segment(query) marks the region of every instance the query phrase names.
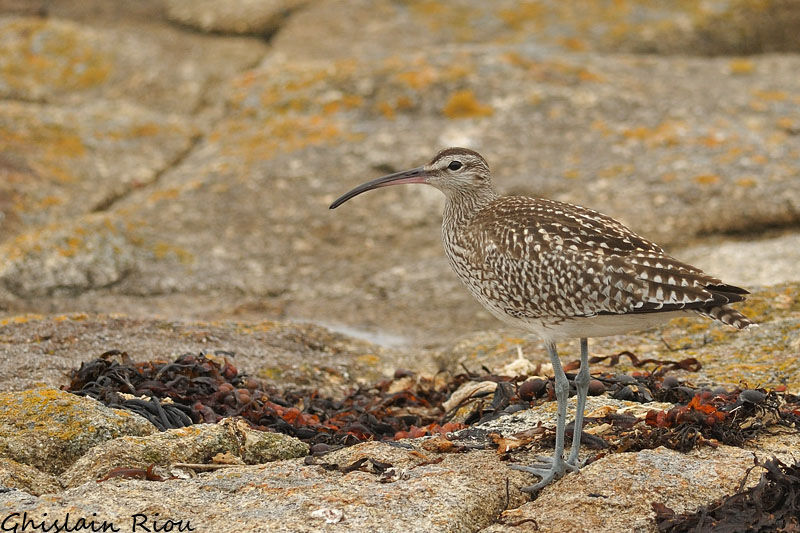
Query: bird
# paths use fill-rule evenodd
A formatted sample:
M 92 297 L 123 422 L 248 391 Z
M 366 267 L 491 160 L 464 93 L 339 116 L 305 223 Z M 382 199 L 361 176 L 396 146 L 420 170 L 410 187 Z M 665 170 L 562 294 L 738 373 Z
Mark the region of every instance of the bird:
M 376 178 L 350 190 L 330 204 L 330 210 L 369 190 L 400 184 L 429 184 L 445 194 L 441 238 L 449 264 L 474 298 L 502 322 L 537 335 L 543 342 L 553 367 L 557 405 L 555 450 L 552 457 L 537 457 L 534 465 L 511 465 L 516 469 L 536 475 L 541 480 L 521 490 L 533 493 L 582 466 L 579 451 L 589 382 L 588 339 L 646 329 L 679 316 L 698 314 L 741 330 L 754 326 L 752 321 L 728 304 L 745 300 L 748 290 L 724 282 L 668 255 L 660 246 L 642 237 L 614 219 L 589 208 L 541 197 L 499 195 L 493 186 L 490 169 L 484 157 L 472 149 L 453 147 L 440 150 L 428 164 Z M 580 338 L 580 368 L 574 379 L 577 401 L 571 450 L 566 460 L 564 453 L 569 382 L 559 359 L 556 342 Z

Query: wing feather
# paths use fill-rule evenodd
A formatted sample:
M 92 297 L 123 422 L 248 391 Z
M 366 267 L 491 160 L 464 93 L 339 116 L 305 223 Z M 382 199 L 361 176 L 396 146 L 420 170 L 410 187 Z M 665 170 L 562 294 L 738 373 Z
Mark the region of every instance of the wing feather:
M 565 317 L 704 309 L 742 300 L 747 291 L 730 285 L 668 255 L 657 245 L 637 235 L 620 223 L 595 211 L 570 204 L 544 199 L 512 196 L 500 198 L 478 213 L 463 230 L 461 242 L 471 264 L 484 265 L 481 274 L 488 288 L 486 297 L 503 302 L 505 312 L 518 317 L 561 316 Z

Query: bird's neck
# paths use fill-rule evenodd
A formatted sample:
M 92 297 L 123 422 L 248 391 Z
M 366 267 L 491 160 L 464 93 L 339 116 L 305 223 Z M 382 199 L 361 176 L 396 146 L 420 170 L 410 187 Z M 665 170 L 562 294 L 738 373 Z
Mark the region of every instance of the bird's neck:
M 454 191 L 446 195 L 446 201 L 443 214 L 444 223 L 448 225 L 458 226 L 467 222 L 478 212 L 498 197 L 498 195 L 492 187 L 487 187 L 479 190 L 471 190 L 466 192 Z

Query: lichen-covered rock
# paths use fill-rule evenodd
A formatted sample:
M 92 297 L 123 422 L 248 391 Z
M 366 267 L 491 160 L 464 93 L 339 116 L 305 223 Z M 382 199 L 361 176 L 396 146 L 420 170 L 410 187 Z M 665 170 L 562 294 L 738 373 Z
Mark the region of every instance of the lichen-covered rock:
M 0 488 L 9 489 L 16 489 L 37 496 L 48 493 L 53 493 L 61 491 L 62 487 L 55 475 L 45 473 L 32 466 L 17 462 L 7 458 L 0 458 Z
M 171 20 L 207 32 L 238 34 L 251 34 L 272 35 L 292 12 L 306 4 L 309 0 L 229 0 L 222 2 L 211 0 L 165 0 L 166 15 Z
M 144 28 L 135 25 L 82 24 L 63 19 L 1 16 L 0 21 L 0 97 L 31 102 L 58 103 L 68 105 L 101 99 L 113 101 L 125 100 L 166 112 L 190 115 L 201 106 L 207 93 L 211 92 L 221 78 L 231 76 L 260 58 L 267 49 L 263 43 L 235 38 L 223 40 L 180 32 L 172 28 L 151 24 Z
M 130 242 L 124 225 L 103 213 L 85 216 L 67 225 L 54 225 L 24 233 L 0 246 L 0 252 L 5 260 L 0 266 L 0 294 L 6 291 L 15 297 L 25 299 L 44 296 L 65 295 L 75 296 L 83 292 L 109 287 L 120 282 L 135 268 L 134 255 L 137 251 Z
M 399 368 L 414 367 L 436 372 L 428 361 L 420 361 L 418 352 L 391 350 L 313 325 L 273 321 L 247 322 L 183 322 L 174 320 L 134 318 L 119 314 L 97 315 L 74 313 L 66 315 L 22 315 L 0 319 L 0 390 L 22 390 L 44 383 L 55 387 L 63 384 L 70 371 L 112 349 L 124 350 L 136 361 L 173 358 L 182 353 L 212 353 L 217 350 L 232 354 L 232 363 L 241 372 L 257 376 L 283 388 L 290 387 L 314 389 L 325 395 L 340 396 L 357 384 L 368 385 L 376 383 Z
M 4 179 L 0 180 L 0 243 L 9 241 L 22 234 L 52 225 L 59 226 L 75 217 L 106 208 L 130 190 L 153 184 L 162 169 L 177 159 L 191 146 L 196 130 L 191 123 L 178 115 L 161 113 L 129 102 L 113 102 L 100 100 L 68 106 L 47 105 L 9 101 L 0 106 L 0 170 Z
M 491 2 L 471 0 L 393 2 L 389 0 L 323 0 L 312 3 L 288 21 L 274 40 L 275 47 L 297 59 L 385 55 L 402 51 L 431 50 L 456 43 L 521 43 L 554 54 L 599 51 L 610 53 L 640 53 L 702 55 L 738 55 L 800 50 L 800 38 L 796 30 L 800 15 L 800 8 L 794 0 L 716 0 L 712 2 L 652 2 L 640 0 L 619 0 L 612 3 L 588 0 L 569 2 L 554 0 L 498 0 Z
M 145 436 L 125 436 L 97 445 L 76 461 L 61 477 L 65 487 L 72 487 L 102 478 L 115 468 L 138 468 L 147 469 L 150 465 L 168 467 L 176 463 L 208 464 L 218 454 L 230 454 L 248 464 L 256 464 L 304 456 L 308 453 L 308 445 L 288 435 L 258 431 L 249 427 L 246 422 L 228 419 L 218 424 L 198 424 L 178 429 L 174 429 Z
M 316 532 L 327 528 L 358 532 L 418 532 L 465 533 L 489 525 L 506 506 L 520 504 L 525 496 L 519 491 L 522 474 L 510 470 L 494 451 L 486 450 L 467 453 L 439 454 L 419 449 L 406 449 L 384 443 L 371 442 L 348 448 L 320 458 L 320 462 L 340 466 L 335 468 L 304 464 L 301 459 L 279 461 L 255 466 L 236 466 L 203 474 L 192 479 L 154 482 L 113 478 L 101 483 L 90 482 L 46 498 L 33 499 L 13 493 L 0 493 L 0 515 L 26 512 L 32 517 L 62 517 L 67 504 L 72 517 L 98 515 L 93 519 L 112 521 L 119 527 L 128 527 L 133 513 L 144 513 L 162 523 L 166 520 L 189 520 L 196 531 Z M 382 475 L 374 470 L 369 459 L 392 465 L 392 471 Z M 342 472 L 360 458 L 366 458 L 366 468 Z M 326 525 L 326 518 L 335 522 Z
M 728 446 L 715 448 L 704 448 L 685 454 L 662 447 L 633 453 L 623 453 L 607 456 L 582 469 L 579 474 L 570 474 L 542 490 L 534 501 L 503 513 L 498 524 L 482 530 L 482 533 L 519 533 L 533 531 L 532 523 L 538 524 L 538 531 L 582 531 L 605 532 L 632 531 L 657 532 L 653 503 L 663 504 L 679 513 L 693 511 L 722 497 L 735 493 L 748 468 L 753 465 L 753 453 Z M 758 481 L 759 471 L 748 477 L 748 487 Z
M 108 408 L 95 400 L 48 388 L 40 388 L 31 390 L 0 393 L 0 456 L 34 467 L 46 473 L 58 474 L 97 444 L 126 435 L 148 435 L 156 431 L 155 427 L 143 418 L 128 411 Z

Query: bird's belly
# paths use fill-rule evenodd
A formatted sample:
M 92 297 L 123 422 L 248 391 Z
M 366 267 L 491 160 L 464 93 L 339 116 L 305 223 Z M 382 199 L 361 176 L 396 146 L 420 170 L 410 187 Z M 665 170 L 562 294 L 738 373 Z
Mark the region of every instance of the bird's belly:
M 690 311 L 674 311 L 672 312 L 638 313 L 603 315 L 598 315 L 587 317 L 544 317 L 517 321 L 516 325 L 534 333 L 545 339 L 556 341 L 574 338 L 597 337 L 616 335 L 648 329 L 678 317 L 687 316 Z

